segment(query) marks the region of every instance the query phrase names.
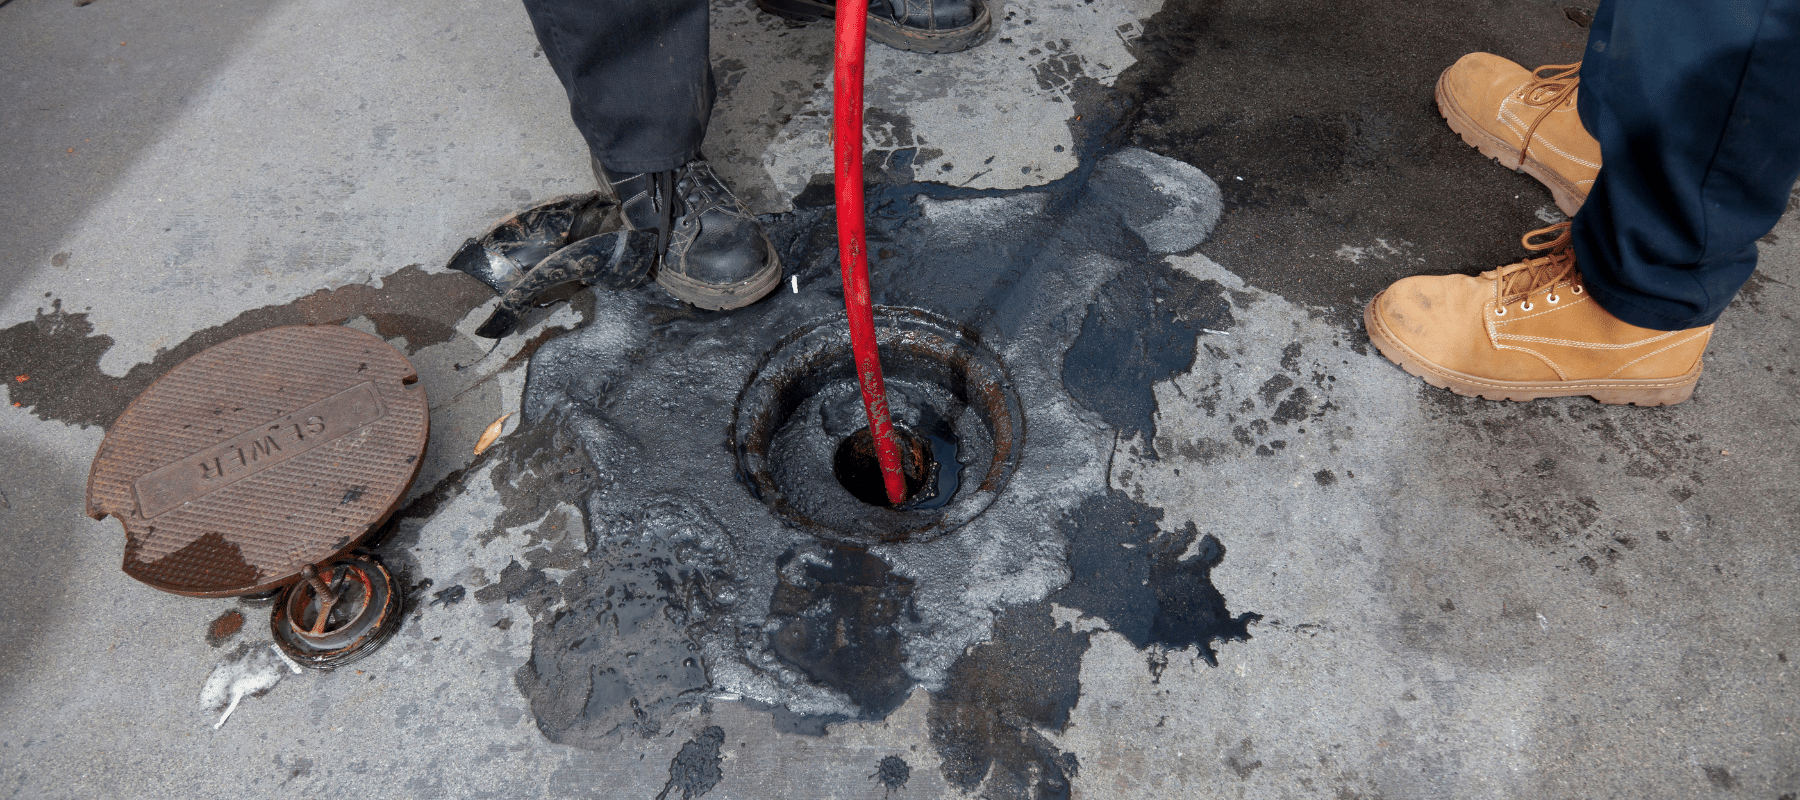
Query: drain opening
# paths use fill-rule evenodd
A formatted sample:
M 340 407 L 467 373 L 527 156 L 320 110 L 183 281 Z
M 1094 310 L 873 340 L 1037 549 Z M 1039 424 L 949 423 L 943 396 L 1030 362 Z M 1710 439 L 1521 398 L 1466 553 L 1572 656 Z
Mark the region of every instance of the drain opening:
M 978 516 L 1003 490 L 1017 462 L 1024 434 L 1021 407 L 997 356 L 968 331 L 928 311 L 884 307 L 876 309 L 877 334 L 895 428 L 900 435 L 908 501 L 894 507 L 887 503 L 855 376 L 854 362 L 841 314 L 786 336 L 765 358 L 740 395 L 732 435 L 742 479 L 777 515 L 827 538 L 861 544 L 930 539 L 959 527 Z

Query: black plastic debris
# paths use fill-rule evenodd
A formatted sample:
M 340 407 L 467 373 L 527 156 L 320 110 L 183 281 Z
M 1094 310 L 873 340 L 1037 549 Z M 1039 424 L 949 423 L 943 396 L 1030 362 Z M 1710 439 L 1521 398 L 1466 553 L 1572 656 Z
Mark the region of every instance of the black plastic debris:
M 623 291 L 643 284 L 655 262 L 656 234 L 625 229 L 616 203 L 596 192 L 558 197 L 500 220 L 480 237 L 467 240 L 446 266 L 477 278 L 502 298 L 497 308 L 476 332 L 479 337 L 497 339 L 510 334 L 538 299 L 557 287 L 574 282 Z

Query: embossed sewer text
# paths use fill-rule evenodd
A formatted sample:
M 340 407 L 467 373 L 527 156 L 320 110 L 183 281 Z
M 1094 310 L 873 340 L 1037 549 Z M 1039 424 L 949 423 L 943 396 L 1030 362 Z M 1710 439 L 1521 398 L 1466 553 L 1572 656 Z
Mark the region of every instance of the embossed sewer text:
M 212 447 L 166 465 L 142 476 L 134 484 L 140 517 L 149 519 L 328 443 L 382 418 L 386 414 L 371 382 L 364 382 L 289 414 L 253 428 Z

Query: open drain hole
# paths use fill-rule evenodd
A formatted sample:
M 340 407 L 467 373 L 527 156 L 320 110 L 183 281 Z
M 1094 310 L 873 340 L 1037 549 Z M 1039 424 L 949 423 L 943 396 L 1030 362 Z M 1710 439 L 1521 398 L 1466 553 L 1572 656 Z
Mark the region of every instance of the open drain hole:
M 954 461 L 954 443 L 949 441 L 951 461 L 946 464 L 937 443 L 947 441 L 941 436 L 923 437 L 906 428 L 895 426 L 895 433 L 899 439 L 906 498 L 901 505 L 906 508 L 938 507 L 953 499 L 956 486 L 953 477 L 947 490 L 939 475 L 947 470 L 959 474 L 961 465 Z M 840 442 L 833 456 L 832 470 L 839 483 L 853 496 L 866 504 L 894 508 L 887 496 L 873 437 L 866 426 Z M 929 504 L 942 499 L 935 507 Z
M 908 501 L 894 507 L 888 503 L 862 406 L 848 334 L 841 314 L 786 336 L 766 357 L 740 395 L 732 435 L 743 482 L 779 516 L 827 538 L 860 544 L 927 540 L 962 526 L 985 510 L 1003 490 L 1017 464 L 1024 431 L 1021 407 L 996 354 L 956 324 L 923 310 L 879 307 L 875 315 L 890 410 L 900 438 Z

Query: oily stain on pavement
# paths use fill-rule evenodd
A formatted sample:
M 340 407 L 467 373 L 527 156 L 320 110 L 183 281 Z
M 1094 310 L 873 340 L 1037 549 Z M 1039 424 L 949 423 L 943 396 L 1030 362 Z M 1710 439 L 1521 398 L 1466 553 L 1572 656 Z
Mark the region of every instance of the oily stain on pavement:
M 410 265 L 386 277 L 381 288 L 358 284 L 316 292 L 286 304 L 250 310 L 219 326 L 202 330 L 116 378 L 103 373 L 98 364 L 114 342 L 111 336 L 96 333 L 88 312 L 65 311 L 60 300 L 48 297 L 49 308 L 39 308 L 34 319 L 0 330 L 0 371 L 5 373 L 10 404 L 28 408 L 38 418 L 82 426 L 108 427 L 124 408 L 157 378 L 191 356 L 234 337 L 285 325 L 338 324 L 366 316 L 385 340 L 404 336 L 408 353 L 457 337 L 454 325 L 473 308 L 490 297 L 485 288 L 458 275 L 429 273 Z
M 532 658 L 515 677 L 547 739 L 588 748 L 614 748 L 621 732 L 663 736 L 678 713 L 726 696 L 769 710 L 779 730 L 824 736 L 837 721 L 884 719 L 921 685 L 932 692 L 927 723 L 948 783 L 999 798 L 1066 797 L 1080 760 L 1051 743 L 1080 699 L 1079 669 L 1093 632 L 1053 621 L 1053 606 L 1076 609 L 1143 648 L 1150 671 L 1182 652 L 1215 663 L 1217 642 L 1246 640 L 1256 613 L 1233 615 L 1209 578 L 1225 547 L 1192 526 L 1162 531 L 1162 512 L 1105 487 L 1104 470 L 1113 441 L 1155 436 L 1152 384 L 1195 367 L 1199 340 L 1234 326 L 1226 291 L 1167 265 L 1163 254 L 1192 250 L 1216 216 L 1216 189 L 1197 170 L 1138 151 L 1124 151 L 1045 191 L 964 194 L 922 185 L 886 187 L 873 205 L 870 238 L 878 303 L 926 307 L 968 327 L 1003 354 L 1026 408 L 1026 459 L 1000 502 L 962 530 L 931 541 L 865 549 L 783 525 L 734 477 L 728 432 L 733 394 L 780 337 L 841 308 L 831 209 L 812 205 L 769 221 L 770 231 L 800 287 L 731 314 L 703 314 L 672 303 L 656 287 L 598 295 L 587 326 L 547 342 L 532 360 L 521 428 L 490 451 L 491 479 L 508 507 L 492 532 L 530 530 L 573 508 L 585 522 L 583 550 L 549 535 L 471 593 L 484 604 L 520 604 L 533 620 Z M 975 601 L 984 558 L 1017 586 L 998 600 Z M 902 784 L 901 761 L 876 771 L 886 787 Z M 404 550 L 409 538 L 400 534 L 383 547 Z
M 728 315 L 704 314 L 672 303 L 655 288 L 577 297 L 589 324 L 535 348 L 521 429 L 400 511 L 372 541 L 405 580 L 407 612 L 421 614 L 470 596 L 483 604 L 520 605 L 533 623 L 533 657 L 515 678 L 546 738 L 582 747 L 609 747 L 620 730 L 657 736 L 672 716 L 722 691 L 769 710 L 782 730 L 823 735 L 838 720 L 884 718 L 921 684 L 931 689 L 930 734 L 951 784 L 1000 798 L 1066 796 L 1080 761 L 1050 743 L 1080 698 L 1079 667 L 1092 633 L 1052 621 L 1052 604 L 1098 617 L 1143 650 L 1152 671 L 1185 648 L 1214 663 L 1216 642 L 1247 639 L 1255 614 L 1232 615 L 1209 578 L 1225 549 L 1191 525 L 1172 535 L 1158 526 L 1162 513 L 1105 487 L 1103 464 L 1119 437 L 1154 436 L 1153 383 L 1194 367 L 1201 339 L 1235 325 L 1224 289 L 1168 266 L 1162 255 L 1192 250 L 1217 216 L 1217 190 L 1198 170 L 1139 151 L 1122 151 L 1043 191 L 965 194 L 925 185 L 887 186 L 872 207 L 877 301 L 943 312 L 1005 352 L 1027 406 L 1029 460 L 1000 506 L 947 540 L 971 535 L 1016 585 L 1000 598 L 974 602 L 970 555 L 952 545 L 866 549 L 824 541 L 782 525 L 733 478 L 723 425 L 750 367 L 780 336 L 841 308 L 831 208 L 813 205 L 771 221 L 771 232 L 803 288 Z M 284 324 L 331 324 L 362 316 L 415 349 L 454 337 L 453 325 L 487 297 L 485 288 L 458 273 L 429 274 L 408 266 L 379 287 L 350 286 L 251 312 L 193 337 L 115 380 L 97 368 L 112 340 L 54 302 L 33 321 L 0 332 L 7 373 L 31 377 L 8 385 L 13 399 L 43 419 L 104 427 L 153 379 L 195 352 L 236 335 Z M 482 539 L 523 531 L 525 548 L 498 574 L 436 589 L 407 552 L 425 520 L 485 469 L 506 502 Z M 719 744 L 702 733 L 676 759 L 666 794 L 699 797 L 716 783 Z M 885 787 L 903 786 L 911 770 L 901 761 L 876 770 Z M 1072 465 L 1088 477 L 1074 491 L 1057 465 Z

